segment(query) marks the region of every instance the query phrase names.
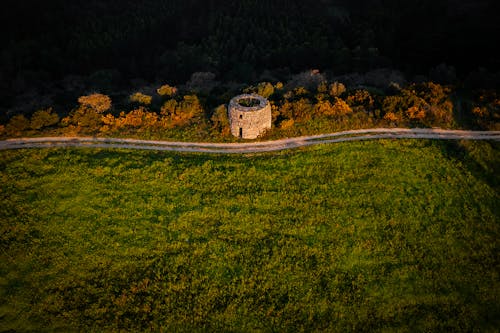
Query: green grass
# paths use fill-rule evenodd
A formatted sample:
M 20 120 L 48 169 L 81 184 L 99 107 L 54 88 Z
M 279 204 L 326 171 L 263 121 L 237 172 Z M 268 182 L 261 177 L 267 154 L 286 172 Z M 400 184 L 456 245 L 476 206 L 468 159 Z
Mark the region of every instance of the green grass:
M 0 331 L 151 331 L 434 331 L 496 331 L 500 324 L 500 275 L 499 176 L 500 156 L 498 143 L 476 142 L 382 140 L 328 145 L 271 154 L 231 156 L 114 150 L 62 149 L 0 151 L 1 202 L 0 211 Z

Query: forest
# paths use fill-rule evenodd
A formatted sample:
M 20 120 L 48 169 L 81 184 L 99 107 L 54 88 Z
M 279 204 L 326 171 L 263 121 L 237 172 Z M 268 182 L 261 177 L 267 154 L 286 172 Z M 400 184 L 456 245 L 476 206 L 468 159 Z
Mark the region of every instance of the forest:
M 262 82 L 286 83 L 305 71 L 317 69 L 331 82 L 339 81 L 353 90 L 369 83 L 353 79 L 382 69 L 396 74 L 385 79 L 403 85 L 422 82 L 452 85 L 462 98 L 471 101 L 484 93 L 474 89 L 498 90 L 499 82 L 499 59 L 494 50 L 500 26 L 495 16 L 500 6 L 496 1 L 427 0 L 402 2 L 394 0 L 365 1 L 326 0 L 318 1 L 278 0 L 267 1 L 257 0 L 228 1 L 218 0 L 197 1 L 193 0 L 99 1 L 20 1 L 6 0 L 0 19 L 4 26 L 0 32 L 3 42 L 0 58 L 0 123 L 5 124 L 16 115 L 31 116 L 37 111 L 51 107 L 61 117 L 67 116 L 75 107 L 78 98 L 95 92 L 118 96 L 120 100 L 136 92 L 146 93 L 149 87 L 167 84 L 186 87 L 186 94 L 199 93 L 195 86 L 212 80 L 205 92 L 209 97 L 202 105 L 209 119 L 220 101 L 226 104 L 228 95 Z M 476 105 L 468 108 L 481 107 L 478 99 Z M 116 108 L 116 113 L 127 110 Z

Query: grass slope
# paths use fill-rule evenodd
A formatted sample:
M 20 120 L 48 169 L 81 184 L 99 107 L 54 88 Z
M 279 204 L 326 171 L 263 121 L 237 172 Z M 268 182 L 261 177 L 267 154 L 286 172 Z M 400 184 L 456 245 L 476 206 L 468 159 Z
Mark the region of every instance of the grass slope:
M 104 330 L 207 331 L 326 331 L 449 331 L 494 330 L 500 326 L 499 244 L 499 156 L 497 143 L 475 142 L 398 141 L 385 140 L 337 144 L 272 154 L 237 156 L 223 156 L 111 150 L 59 149 L 0 151 L 1 202 L 0 307 L 0 331 Z

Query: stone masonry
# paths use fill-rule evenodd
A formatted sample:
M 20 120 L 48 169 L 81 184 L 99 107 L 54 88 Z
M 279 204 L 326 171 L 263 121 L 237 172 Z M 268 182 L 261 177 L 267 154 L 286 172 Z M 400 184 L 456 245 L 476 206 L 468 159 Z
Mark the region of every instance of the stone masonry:
M 242 94 L 231 99 L 228 108 L 228 114 L 232 135 L 244 139 L 254 139 L 265 132 L 266 130 L 271 129 L 272 119 L 270 102 L 262 96 L 255 94 Z M 253 106 L 244 106 L 249 104 L 249 101 L 251 105 L 256 104 Z

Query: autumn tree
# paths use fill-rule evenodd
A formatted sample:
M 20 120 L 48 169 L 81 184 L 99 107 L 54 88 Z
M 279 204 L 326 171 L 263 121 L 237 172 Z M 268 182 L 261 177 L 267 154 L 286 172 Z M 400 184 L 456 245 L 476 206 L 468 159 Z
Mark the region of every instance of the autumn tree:
M 39 110 L 34 113 L 31 118 L 30 125 L 31 129 L 38 130 L 44 127 L 47 127 L 52 126 L 58 123 L 59 121 L 59 116 L 55 113 L 53 112 L 52 108 L 50 108 L 43 110 Z
M 179 125 L 183 125 L 187 123 L 192 119 L 203 114 L 204 110 L 197 96 L 195 95 L 185 95 L 182 100 L 178 102 L 174 99 L 170 99 L 165 102 L 161 108 L 161 114 L 166 122 L 173 126 Z
M 340 97 L 345 91 L 346 93 L 346 89 L 345 85 L 339 82 L 334 82 L 330 84 L 329 88 L 329 92 L 330 96 L 335 97 Z
M 212 124 L 213 129 L 225 136 L 230 134 L 230 125 L 226 106 L 224 105 L 219 105 L 219 106 L 215 108 L 213 113 L 210 119 Z
M 64 125 L 69 125 L 74 126 L 77 131 L 90 132 L 94 132 L 100 129 L 103 123 L 103 118 L 102 113 L 109 110 L 112 104 L 110 99 L 107 95 L 97 94 L 82 96 L 77 100 L 80 104 L 77 108 L 70 113 L 68 117 L 63 118 L 61 122 Z
M 141 104 L 146 106 L 151 104 L 152 100 L 152 96 L 144 94 L 140 92 L 137 92 L 129 96 L 130 103 L 131 102 Z
M 370 93 L 370 92 L 364 89 L 360 89 L 353 91 L 355 92 L 348 95 L 346 100 L 347 104 L 355 110 L 359 110 L 370 111 L 373 109 L 374 105 L 374 99 Z
M 280 118 L 291 119 L 295 121 L 300 121 L 307 120 L 311 119 L 313 112 L 313 105 L 309 99 L 305 98 L 301 98 L 296 101 L 285 101 L 279 109 L 280 114 Z
M 171 97 L 177 94 L 178 90 L 176 87 L 165 84 L 158 88 L 157 91 L 158 94 L 163 97 Z
M 353 112 L 351 108 L 343 99 L 336 97 L 332 107 L 332 115 L 339 116 L 341 116 L 349 114 Z
M 97 93 L 93 94 L 79 97 L 78 101 L 83 107 L 91 109 L 97 113 L 103 113 L 111 108 L 112 104 L 110 97 L 106 95 Z
M 30 121 L 23 115 L 17 115 L 13 117 L 9 120 L 9 121 L 5 127 L 5 132 L 10 136 L 19 136 L 25 131 L 30 128 Z

